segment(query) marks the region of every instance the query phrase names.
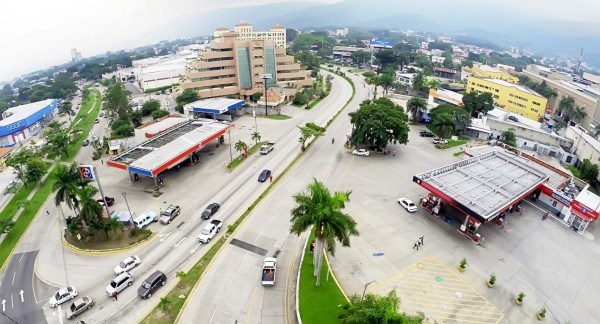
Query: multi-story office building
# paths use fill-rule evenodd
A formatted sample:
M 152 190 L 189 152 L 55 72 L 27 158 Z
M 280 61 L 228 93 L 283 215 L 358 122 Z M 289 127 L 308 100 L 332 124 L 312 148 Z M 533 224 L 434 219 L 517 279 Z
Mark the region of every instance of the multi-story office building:
M 209 51 L 200 52 L 197 59 L 187 69 L 186 75 L 181 85 L 183 89 L 192 89 L 197 90 L 200 98 L 208 98 L 232 95 L 245 99 L 255 93 L 264 91 L 264 74 L 271 76 L 267 81 L 268 87 L 276 87 L 296 89 L 313 85 L 308 71 L 301 70 L 300 64 L 294 62 L 294 57 L 286 55 L 285 40 L 285 28 L 281 26 L 272 27 L 271 32 L 253 32 L 251 26 L 245 22 L 235 27 L 236 32 L 232 32 L 222 27 L 215 31 L 215 40 L 211 43 Z M 251 35 L 257 35 L 254 40 Z
M 509 111 L 533 120 L 538 121 L 544 116 L 547 105 L 547 99 L 531 89 L 527 87 L 502 80 L 489 78 L 480 78 L 473 76 L 468 78 L 467 87 L 467 92 L 475 91 L 479 93 L 487 92 L 492 94 L 494 100 L 494 104 Z
M 499 69 L 485 65 L 475 64 L 472 69 L 471 74 L 477 77 L 494 79 L 503 80 L 512 83 L 516 83 L 520 82 L 518 78 L 507 73 Z

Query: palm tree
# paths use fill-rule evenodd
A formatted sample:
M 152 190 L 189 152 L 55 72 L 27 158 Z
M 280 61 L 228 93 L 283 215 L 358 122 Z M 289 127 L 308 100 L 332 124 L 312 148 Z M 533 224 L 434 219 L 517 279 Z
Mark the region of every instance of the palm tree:
M 234 146 L 235 150 L 239 152 L 241 156 L 241 153 L 247 145 L 246 143 L 240 140 L 237 141 Z
M 561 111 L 561 116 L 569 116 L 574 107 L 575 103 L 575 99 L 569 96 L 565 96 L 560 99 L 559 104 L 558 106 Z
M 422 315 L 412 316 L 397 312 L 400 305 L 400 299 L 396 294 L 395 290 L 391 290 L 386 296 L 382 297 L 369 293 L 363 297 L 356 295 L 352 296 L 350 303 L 344 307 L 344 312 L 340 317 L 341 323 L 345 324 L 364 323 L 404 323 L 408 324 L 417 323 L 421 323 L 423 319 Z
M 436 79 L 432 79 L 427 81 L 427 87 L 432 88 L 435 90 L 439 89 L 441 87 L 441 83 Z
M 52 187 L 52 191 L 56 193 L 54 201 L 56 206 L 58 206 L 62 203 L 65 202 L 70 209 L 77 212 L 79 205 L 79 201 L 77 195 L 77 190 L 81 187 L 82 183 L 77 164 L 73 162 L 68 168 L 60 164 L 56 165 L 55 181 Z
M 80 211 L 79 216 L 83 223 L 91 224 L 94 221 L 101 219 L 102 214 L 103 210 L 102 206 L 93 198 L 98 193 L 98 189 L 90 185 L 87 185 L 76 191 L 79 199 L 80 207 Z
M 406 52 L 400 52 L 396 59 L 396 63 L 400 65 L 400 71 L 403 71 L 404 66 L 409 62 L 408 56 Z
M 305 192 L 300 193 L 293 196 L 296 206 L 292 209 L 291 226 L 290 232 L 299 235 L 306 231 L 314 225 L 316 242 L 315 252 L 313 257 L 314 275 L 317 277 L 315 286 L 320 286 L 320 278 L 323 255 L 322 251 L 330 252 L 334 257 L 337 240 L 345 247 L 350 247 L 350 236 L 359 234 L 356 228 L 356 223 L 350 215 L 341 212 L 349 198 L 351 191 L 330 193 L 329 189 L 322 183 L 314 179 Z
M 377 75 L 373 75 L 367 79 L 367 83 L 370 85 L 374 85 L 373 100 L 377 99 L 376 98 L 377 92 L 377 88 L 379 84 L 379 76 Z
M 109 219 L 103 222 L 104 228 L 105 230 L 110 231 L 116 231 L 123 228 L 123 223 L 120 221 L 115 217 L 109 217 Z
M 441 113 L 443 114 L 438 115 L 433 122 L 432 125 L 434 127 L 438 130 L 438 135 L 442 138 L 446 138 L 446 134 L 447 135 L 451 134 L 454 131 L 455 127 L 455 122 L 454 118 L 450 115 L 446 113 Z
M 261 139 L 261 137 L 260 133 L 259 133 L 255 131 L 251 135 L 252 140 L 255 140 L 255 144 L 257 144 Z
M 379 77 L 378 84 L 382 87 L 384 91 L 384 95 L 387 95 L 389 88 L 394 85 L 395 79 L 395 77 L 391 74 L 384 74 Z
M 169 310 L 171 306 L 172 303 L 170 299 L 166 297 L 161 297 L 159 302 L 158 307 L 159 309 L 165 312 L 169 312 Z
M 425 75 L 421 72 L 417 72 L 419 73 L 416 73 L 412 81 L 412 89 L 419 92 L 423 90 L 425 82 L 426 82 L 425 77 Z
M 417 116 L 419 112 L 427 109 L 427 103 L 425 99 L 417 97 L 412 97 L 407 103 L 407 111 L 411 113 L 412 113 L 412 120 L 415 121 L 417 120 Z
M 579 123 L 582 119 L 586 117 L 587 115 L 583 108 L 576 106 L 571 111 L 569 115 L 569 118 Z

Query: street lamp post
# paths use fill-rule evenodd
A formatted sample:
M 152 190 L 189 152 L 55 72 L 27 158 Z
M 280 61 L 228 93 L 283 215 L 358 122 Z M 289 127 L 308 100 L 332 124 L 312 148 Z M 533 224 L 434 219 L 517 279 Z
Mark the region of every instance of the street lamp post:
M 132 218 L 132 214 L 129 206 L 128 203 L 126 196 L 128 194 L 125 192 L 123 192 L 122 195 L 123 196 L 127 206 L 130 217 L 129 222 L 130 220 L 130 226 L 133 226 Z
M 264 88 L 265 94 L 264 92 L 265 110 L 265 115 L 268 115 L 268 108 L 267 104 L 268 100 L 267 95 L 267 88 L 268 90 L 267 80 L 272 78 L 272 75 L 267 73 L 263 73 L 265 74 L 261 74 L 261 77 L 264 81 Z

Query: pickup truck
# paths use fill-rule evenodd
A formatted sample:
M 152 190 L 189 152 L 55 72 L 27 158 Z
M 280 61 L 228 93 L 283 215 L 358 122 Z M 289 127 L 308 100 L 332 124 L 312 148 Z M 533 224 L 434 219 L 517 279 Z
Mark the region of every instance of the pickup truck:
M 260 150 L 260 154 L 265 155 L 269 154 L 272 151 L 274 147 L 275 143 L 269 142 L 264 145 L 261 146 Z
M 202 229 L 200 234 L 198 236 L 198 241 L 201 243 L 205 243 L 205 244 L 209 243 L 214 236 L 219 232 L 222 226 L 222 221 L 216 220 L 212 220 L 211 222 Z
M 106 202 L 108 205 L 108 207 L 112 206 L 116 200 L 112 197 L 105 196 Z M 104 199 L 97 199 L 96 201 L 100 203 L 103 207 L 104 205 Z
M 176 205 L 170 205 L 166 210 L 162 211 L 159 219 L 162 224 L 170 224 L 172 220 L 180 214 L 180 207 Z
M 276 275 L 276 259 L 271 257 L 268 257 L 264 259 L 263 264 L 262 277 L 261 281 L 262 285 L 275 285 Z

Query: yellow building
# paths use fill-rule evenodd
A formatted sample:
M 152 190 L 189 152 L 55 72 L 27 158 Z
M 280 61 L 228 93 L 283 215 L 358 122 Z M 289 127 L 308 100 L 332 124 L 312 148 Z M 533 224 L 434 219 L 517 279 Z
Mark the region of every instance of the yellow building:
M 472 69 L 471 74 L 473 76 L 484 78 L 498 79 L 517 84 L 520 80 L 518 78 L 507 73 L 499 69 L 494 68 L 487 65 L 475 64 Z
M 467 87 L 467 91 L 471 92 L 475 91 L 479 93 L 490 92 L 493 97 L 495 105 L 509 111 L 533 120 L 538 121 L 543 118 L 547 105 L 547 99 L 536 92 L 524 86 L 501 80 L 486 78 L 479 78 L 471 76 L 468 80 Z

